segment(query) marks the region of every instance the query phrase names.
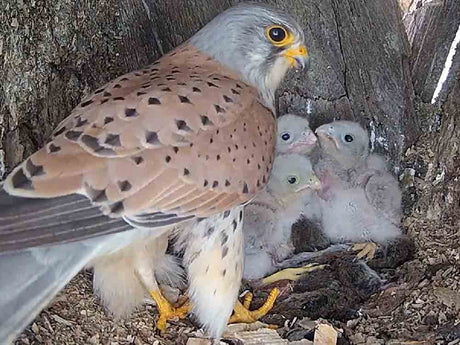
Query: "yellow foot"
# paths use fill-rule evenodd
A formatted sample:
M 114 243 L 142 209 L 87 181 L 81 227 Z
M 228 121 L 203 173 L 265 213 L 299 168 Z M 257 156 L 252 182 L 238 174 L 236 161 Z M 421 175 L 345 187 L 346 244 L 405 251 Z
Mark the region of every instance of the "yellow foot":
M 181 306 L 177 308 L 172 306 L 170 302 L 163 296 L 160 290 L 150 292 L 151 297 L 155 300 L 159 314 L 159 318 L 156 324 L 161 333 L 165 333 L 167 326 L 167 321 L 171 320 L 175 320 L 185 318 L 188 313 L 191 309 L 191 306 L 189 302 L 186 302 Z
M 229 323 L 252 323 L 256 321 L 267 314 L 272 308 L 276 299 L 280 293 L 280 289 L 274 288 L 270 293 L 270 294 L 266 301 L 259 309 L 252 311 L 248 310 L 253 297 L 253 293 L 247 293 L 244 297 L 243 305 L 238 299 L 234 307 L 234 312 L 229 321 Z
M 374 258 L 377 246 L 375 243 L 371 242 L 368 242 L 364 243 L 357 243 L 353 245 L 352 250 L 355 251 L 359 251 L 356 257 L 360 259 L 363 258 L 367 258 L 365 259 L 371 260 Z
M 306 274 L 312 272 L 316 270 L 322 269 L 328 265 L 309 264 L 298 268 L 289 268 L 282 270 L 267 277 L 262 280 L 262 286 L 274 283 L 281 280 L 289 280 L 293 281 L 297 280 Z

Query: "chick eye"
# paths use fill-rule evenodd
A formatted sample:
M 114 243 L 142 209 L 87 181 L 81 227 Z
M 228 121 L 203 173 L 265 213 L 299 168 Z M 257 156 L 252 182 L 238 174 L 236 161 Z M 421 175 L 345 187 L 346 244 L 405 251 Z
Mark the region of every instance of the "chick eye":
M 270 42 L 277 46 L 281 46 L 285 44 L 286 44 L 289 39 L 289 35 L 286 29 L 280 26 L 275 25 L 268 28 L 266 33 L 268 38 L 269 38 Z
M 296 184 L 297 182 L 297 177 L 293 176 L 288 176 L 287 180 L 289 184 Z
M 287 132 L 285 132 L 281 134 L 281 139 L 282 137 L 283 141 L 288 141 L 291 137 L 289 133 Z
M 346 142 L 351 142 L 353 141 L 353 137 L 351 135 L 347 134 L 344 138 Z

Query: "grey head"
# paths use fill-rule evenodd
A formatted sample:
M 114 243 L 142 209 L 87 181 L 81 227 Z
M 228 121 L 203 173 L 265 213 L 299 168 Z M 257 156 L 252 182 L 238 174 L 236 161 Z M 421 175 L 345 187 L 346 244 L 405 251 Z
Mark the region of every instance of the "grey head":
M 311 163 L 308 157 L 298 154 L 281 154 L 276 156 L 273 165 L 271 176 L 267 186 L 267 190 L 271 195 L 280 200 L 283 200 L 293 195 L 307 192 L 311 190 L 315 190 L 320 189 L 320 182 L 318 178 L 315 174 Z
M 295 20 L 285 12 L 262 4 L 248 3 L 242 3 L 225 11 L 217 16 L 190 39 L 190 43 L 199 50 L 209 55 L 217 61 L 241 75 L 242 80 L 256 87 L 269 107 L 273 107 L 274 94 L 279 84 L 290 67 L 305 67 L 308 60 L 308 54 L 304 42 L 304 35 L 302 30 Z
M 341 120 L 320 126 L 316 129 L 319 145 L 324 154 L 331 156 L 339 162 L 346 168 L 350 168 L 363 161 L 369 156 L 369 137 L 367 131 L 361 127 L 361 125 L 355 122 Z
M 278 153 L 289 153 L 310 154 L 316 145 L 317 139 L 313 131 L 310 129 L 308 120 L 306 118 L 293 114 L 287 114 L 278 118 L 277 125 L 277 140 L 276 149 Z

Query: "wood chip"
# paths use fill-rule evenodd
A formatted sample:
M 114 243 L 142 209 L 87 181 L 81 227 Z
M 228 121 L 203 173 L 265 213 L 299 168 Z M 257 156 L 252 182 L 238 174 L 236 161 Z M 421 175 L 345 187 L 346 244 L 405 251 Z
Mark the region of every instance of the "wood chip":
M 52 318 L 57 322 L 63 324 L 67 326 L 71 326 L 74 324 L 70 321 L 66 320 L 59 316 L 55 314 L 54 314 L 50 316 L 52 317 L 50 318 Z
M 246 331 L 255 331 L 263 328 L 267 328 L 269 326 L 268 325 L 259 321 L 257 321 L 249 324 L 245 323 L 238 323 L 230 324 L 228 325 L 226 330 L 223 335 L 223 337 L 233 337 L 235 334 Z
M 268 325 L 258 321 L 250 324 L 241 323 L 228 325 L 227 329 L 224 333 L 223 338 L 234 338 L 238 339 L 245 345 L 256 345 L 261 344 L 280 345 L 284 345 L 289 343 L 286 339 L 282 339 L 278 333 L 275 330 L 267 328 Z
M 452 290 L 448 288 L 439 287 L 435 287 L 434 289 L 434 293 L 437 298 L 444 304 L 449 307 L 453 307 L 458 310 L 460 309 L 460 293 Z
M 44 318 L 44 322 L 49 331 L 52 333 L 54 332 L 54 330 L 51 325 L 47 317 L 45 315 Z
M 313 345 L 336 345 L 337 341 L 337 331 L 331 326 L 327 324 L 319 324 L 315 332 Z
M 212 341 L 210 339 L 202 338 L 189 338 L 187 341 L 186 345 L 213 345 Z M 226 345 L 226 343 L 223 343 L 221 340 L 220 344 L 222 345 Z
M 257 345 L 261 344 L 276 345 L 313 345 L 313 342 L 305 339 L 299 340 L 301 341 L 290 342 L 286 339 L 281 338 L 276 330 L 269 328 L 269 325 L 268 325 L 258 321 L 257 322 L 250 324 L 241 323 L 228 325 L 227 329 L 222 337 L 232 339 L 238 339 L 245 345 Z
M 39 333 L 39 328 L 35 322 L 34 322 L 31 328 L 34 333 L 37 334 Z
M 255 331 L 247 331 L 236 334 L 236 338 L 242 341 L 244 345 L 257 345 L 261 344 L 274 345 L 288 345 L 289 341 L 280 337 L 280 336 L 274 329 L 263 328 Z
M 96 334 L 95 335 L 91 337 L 88 341 L 91 345 L 95 345 L 99 344 L 99 336 L 100 335 Z

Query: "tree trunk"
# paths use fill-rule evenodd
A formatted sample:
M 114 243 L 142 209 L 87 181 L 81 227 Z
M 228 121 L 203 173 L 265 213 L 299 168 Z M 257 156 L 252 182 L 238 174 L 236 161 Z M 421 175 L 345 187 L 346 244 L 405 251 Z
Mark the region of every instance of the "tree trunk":
M 306 3 L 298 2 L 292 6 L 305 29 L 308 46 L 312 55 L 312 69 L 307 75 L 290 78 L 283 89 L 280 102 L 282 111 L 307 113 L 310 106 L 312 110 L 310 117 L 313 127 L 335 119 L 349 119 L 358 121 L 371 130 L 372 148 L 390 155 L 393 163 L 397 164 L 402 157 L 403 149 L 413 143 L 419 132 L 412 105 L 413 92 L 410 77 L 409 62 L 410 50 L 404 30 L 397 2 L 390 0 L 377 1 L 341 0 L 317 0 Z
M 426 124 L 424 131 L 429 134 L 423 137 L 420 141 L 428 141 L 420 144 L 429 145 L 433 153 L 428 162 L 426 174 L 423 179 L 431 184 L 431 188 L 424 188 L 420 196 L 417 207 L 426 214 L 427 219 L 453 225 L 459 228 L 460 214 L 460 185 L 458 181 L 460 174 L 460 44 L 457 44 L 457 51 L 452 57 L 452 63 L 449 71 L 445 75 L 445 80 L 437 98 L 433 101 L 433 95 L 440 79 L 451 49 L 456 35 L 460 34 L 460 2 L 455 0 L 439 1 L 414 0 L 404 17 L 404 21 L 411 45 L 412 53 L 412 77 L 415 93 L 418 99 L 418 108 L 426 110 L 418 113 Z
M 442 71 L 452 43 L 456 34 L 460 20 L 460 2 L 452 0 L 444 1 L 434 1 L 418 0 L 413 2 L 409 12 L 404 16 L 404 23 L 406 27 L 410 43 L 412 47 L 412 77 L 415 93 L 420 97 L 423 102 L 427 103 L 431 102 L 435 90 Z M 448 95 L 448 84 L 445 85 L 443 95 Z
M 307 47 L 311 57 L 311 71 L 290 74 L 279 91 L 279 113 L 294 112 L 307 116 L 314 128 L 333 119 L 355 119 L 370 129 L 373 149 L 388 155 L 395 167 L 402 167 L 412 178 L 406 185 L 406 173 L 401 175 L 407 203 L 406 230 L 416 243 L 417 257 L 397 270 L 397 285 L 388 290 L 391 299 L 386 301 L 384 291 L 377 300 L 378 316 L 366 315 L 355 328 L 344 327 L 346 337 L 369 335 L 367 343 L 376 343 L 376 339 L 426 340 L 431 339 L 453 341 L 446 332 L 458 335 L 457 313 L 449 313 L 433 291 L 440 286 L 448 290 L 458 283 L 458 254 L 460 211 L 460 158 L 460 52 L 455 53 L 452 66 L 436 103 L 430 104 L 452 42 L 460 23 L 460 2 L 456 0 L 398 0 L 373 0 L 269 0 L 272 4 L 285 8 L 298 19 L 305 31 Z M 187 39 L 214 16 L 239 1 L 232 0 L 2 0 L 0 15 L 0 58 L 3 63 L 0 73 L 2 84 L 0 95 L 0 179 L 18 163 L 44 144 L 54 128 L 85 95 L 116 76 L 150 63 Z M 93 337 L 92 331 L 81 332 L 79 327 L 61 329 L 61 333 L 79 333 L 77 339 Z M 442 318 L 456 325 L 453 331 L 443 331 Z M 142 334 L 145 329 L 134 323 L 134 334 Z M 103 333 L 119 333 L 111 323 Z M 55 327 L 51 339 L 60 338 L 59 328 Z M 24 337 L 35 341 L 35 336 L 24 333 Z M 412 303 L 419 298 L 426 302 L 416 305 Z M 404 28 L 400 8 L 404 11 Z
M 0 177 L 44 143 L 58 123 L 67 116 L 80 99 L 98 86 L 123 73 L 146 65 L 188 38 L 218 13 L 237 2 L 232 0 L 140 0 L 136 1 L 116 0 L 75 2 L 67 0 L 44 1 L 2 0 L 5 11 L 0 12 L 0 55 L 3 65 L 0 75 L 2 82 L 0 113 Z M 280 91 L 280 113 L 290 111 L 308 115 L 314 127 L 336 118 L 356 119 L 372 130 L 373 146 L 379 151 L 387 152 L 395 164 L 402 158 L 403 148 L 412 143 L 418 132 L 411 101 L 413 96 L 408 63 L 409 50 L 396 0 L 380 0 L 369 2 L 362 0 L 274 0 L 269 2 L 287 9 L 304 27 L 312 64 L 311 71 L 290 75 Z

